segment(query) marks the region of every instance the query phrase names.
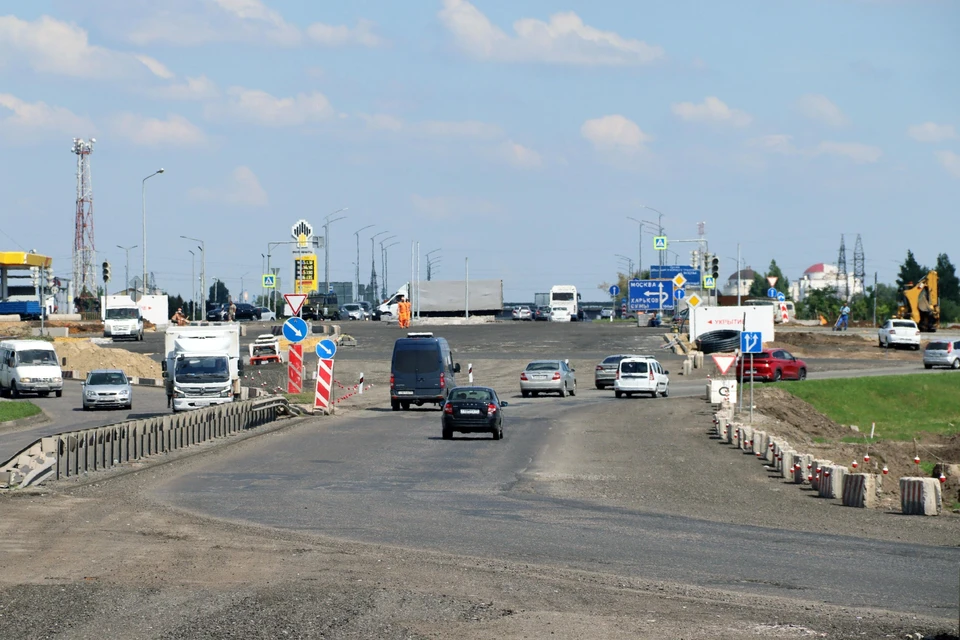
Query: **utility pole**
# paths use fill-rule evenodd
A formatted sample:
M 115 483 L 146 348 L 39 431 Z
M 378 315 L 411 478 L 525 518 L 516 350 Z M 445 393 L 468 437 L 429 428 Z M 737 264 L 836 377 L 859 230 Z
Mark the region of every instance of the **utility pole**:
M 644 221 L 634 218 L 631 216 L 627 216 L 628 219 L 638 223 L 639 227 L 638 238 L 638 271 L 642 273 L 642 243 L 643 245 L 642 237 Z
M 385 238 L 379 242 L 381 250 L 381 272 L 384 276 L 381 289 L 381 299 L 387 299 L 386 280 L 386 261 L 384 248 L 384 244 L 390 240 L 398 236 L 395 234 L 386 238 Z
M 124 289 L 128 296 L 129 294 L 129 251 L 138 247 L 138 245 L 135 245 L 128 247 L 117 245 L 117 247 L 125 251 L 126 258 L 125 259 L 125 280 Z
M 201 319 L 205 319 L 206 315 L 206 306 L 207 292 L 205 286 L 205 241 L 198 239 L 181 235 L 180 238 L 195 241 L 201 243 L 198 247 L 201 252 L 201 274 L 200 278 L 201 282 Z
M 878 292 L 877 273 L 876 271 L 874 276 L 873 297 L 873 324 L 876 328 L 877 324 L 877 306 Z
M 142 179 L 142 241 L 143 295 L 147 295 L 148 286 L 147 283 L 147 246 L 146 223 L 145 196 L 145 184 L 147 180 L 157 175 L 164 173 L 164 169 L 161 168 Z
M 356 238 L 356 253 L 355 272 L 356 294 L 356 301 L 360 301 L 360 257 L 359 234 L 362 231 L 370 228 L 376 225 L 370 224 L 355 231 L 354 234 Z
M 190 296 L 191 306 L 191 319 L 195 321 L 196 319 L 196 289 L 195 266 L 195 259 L 196 255 L 193 250 L 187 250 L 191 255 L 191 292 Z
M 664 214 L 658 210 L 652 207 L 645 205 L 639 205 L 643 208 L 653 211 L 658 214 L 658 235 L 663 237 L 663 230 L 662 219 Z M 664 264 L 664 251 L 658 251 L 659 257 L 659 265 L 661 268 L 661 272 Z
M 329 249 L 330 245 L 329 230 L 329 226 L 331 223 L 345 218 L 347 216 L 343 216 L 330 220 L 330 217 L 348 209 L 345 207 L 332 212 L 325 217 L 323 225 L 324 229 L 324 243 L 325 265 L 325 286 L 324 295 L 328 294 L 330 290 L 329 269 Z
M 379 236 L 390 232 L 388 231 L 382 231 L 371 235 L 371 270 L 370 293 L 373 299 L 372 302 L 375 303 L 378 295 L 377 273 L 375 267 L 376 244 L 375 239 Z

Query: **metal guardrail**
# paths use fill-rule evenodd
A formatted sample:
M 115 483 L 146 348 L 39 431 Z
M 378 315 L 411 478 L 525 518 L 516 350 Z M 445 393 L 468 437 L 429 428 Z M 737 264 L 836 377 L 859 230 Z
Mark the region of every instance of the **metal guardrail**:
M 0 466 L 0 487 L 19 488 L 35 485 L 50 479 L 63 479 L 93 471 L 105 470 L 127 463 L 174 451 L 273 422 L 281 414 L 294 414 L 286 398 L 274 396 L 225 404 L 192 411 L 124 422 L 95 428 L 72 431 L 41 438 Z

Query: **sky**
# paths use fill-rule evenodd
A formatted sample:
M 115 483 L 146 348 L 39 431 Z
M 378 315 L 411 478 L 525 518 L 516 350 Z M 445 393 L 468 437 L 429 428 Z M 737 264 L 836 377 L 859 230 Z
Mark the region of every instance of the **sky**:
M 207 283 L 218 277 L 232 290 L 258 294 L 268 243 L 291 241 L 291 227 L 304 218 L 319 236 L 328 216 L 330 281 L 354 281 L 359 239 L 361 282 L 371 278 L 371 233 L 376 233 L 376 269 L 381 274 L 380 240 L 386 240 L 390 289 L 410 278 L 412 248 L 419 244 L 422 280 L 429 251 L 437 279 L 472 279 L 502 279 L 507 301 L 527 301 L 556 284 L 575 284 L 587 300 L 605 298 L 598 285 L 613 282 L 630 261 L 657 262 L 652 238 L 660 223 L 668 240 L 667 262 L 688 263 L 702 224 L 709 251 L 720 256 L 722 281 L 736 270 L 738 245 L 744 265 L 764 270 L 774 258 L 791 281 L 816 262 L 836 262 L 842 235 L 850 270 L 856 236 L 861 235 L 868 278 L 892 283 L 908 248 L 927 266 L 942 252 L 956 254 L 960 189 L 960 3 L 943 0 L 731 0 L 727 2 L 535 0 L 358 0 L 342 3 L 296 0 L 35 0 L 2 4 L 0 16 L 0 249 L 51 255 L 57 275 L 71 276 L 76 190 L 74 138 L 97 139 L 91 159 L 97 261 L 110 260 L 115 282 L 121 282 L 128 246 L 131 276 L 142 272 L 142 208 L 145 203 L 148 269 L 167 293 L 189 296 L 200 251 L 181 234 L 205 240 Z M 290 245 L 274 246 L 272 265 L 291 269 Z

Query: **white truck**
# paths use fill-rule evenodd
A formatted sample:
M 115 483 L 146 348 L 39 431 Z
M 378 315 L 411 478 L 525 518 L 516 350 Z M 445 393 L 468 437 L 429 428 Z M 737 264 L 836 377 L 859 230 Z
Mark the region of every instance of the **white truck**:
M 168 327 L 165 336 L 165 358 L 162 364 L 166 393 L 174 412 L 196 409 L 232 402 L 240 397 L 240 381 L 244 365 L 240 358 L 240 338 L 239 325 L 235 323 L 207 323 L 194 325 Z
M 142 341 L 144 334 L 144 321 L 139 306 L 131 299 L 117 299 L 113 297 L 107 297 L 104 312 L 104 338 L 111 338 L 113 342 L 122 339 Z
M 396 321 L 398 317 L 397 308 L 398 298 L 402 295 L 413 303 L 413 311 L 423 317 L 449 317 L 462 316 L 469 312 L 470 316 L 500 314 L 503 310 L 503 280 L 492 280 L 448 281 L 421 281 L 418 286 L 413 288 L 414 296 L 410 297 L 409 283 L 404 284 L 394 295 L 376 308 L 381 320 L 388 321 Z

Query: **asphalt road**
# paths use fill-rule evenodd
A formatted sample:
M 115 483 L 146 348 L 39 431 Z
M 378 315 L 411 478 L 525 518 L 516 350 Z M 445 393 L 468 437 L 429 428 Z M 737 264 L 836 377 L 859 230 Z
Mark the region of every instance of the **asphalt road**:
M 4 462 L 39 438 L 67 431 L 97 427 L 132 419 L 149 417 L 168 412 L 166 408 L 166 398 L 162 388 L 136 386 L 133 390 L 133 411 L 110 409 L 90 411 L 82 411 L 81 382 L 66 380 L 61 399 L 53 396 L 42 398 L 28 396 L 23 399 L 36 404 L 49 416 L 50 420 L 37 425 L 24 428 L 4 428 L 0 422 L 0 462 Z
M 643 509 L 614 508 L 586 500 L 559 498 L 527 489 L 524 480 L 551 469 L 551 459 L 568 431 L 630 417 L 610 395 L 592 393 L 562 400 L 510 398 L 503 442 L 468 435 L 448 442 L 440 439 L 439 414 L 435 409 L 395 413 L 385 408 L 368 409 L 355 418 L 317 423 L 315 427 L 263 442 L 256 452 L 226 457 L 203 471 L 182 476 L 154 490 L 162 500 L 198 513 L 272 527 L 312 532 L 358 541 L 554 565 L 847 606 L 879 606 L 890 610 L 940 616 L 956 606 L 956 593 L 929 578 L 960 562 L 960 549 L 885 542 L 819 533 L 815 535 L 786 529 L 715 522 Z M 660 426 L 673 414 L 669 403 L 691 403 L 680 399 L 635 402 L 640 453 L 638 464 L 644 467 L 643 450 L 654 456 L 675 446 L 672 430 L 644 423 L 641 416 L 657 406 Z M 699 436 L 700 451 L 684 450 L 686 460 L 718 454 L 708 438 Z M 682 488 L 685 474 L 701 472 L 678 465 L 676 481 Z M 653 483 L 640 485 L 637 491 L 657 491 Z M 605 472 L 601 462 L 594 471 Z

